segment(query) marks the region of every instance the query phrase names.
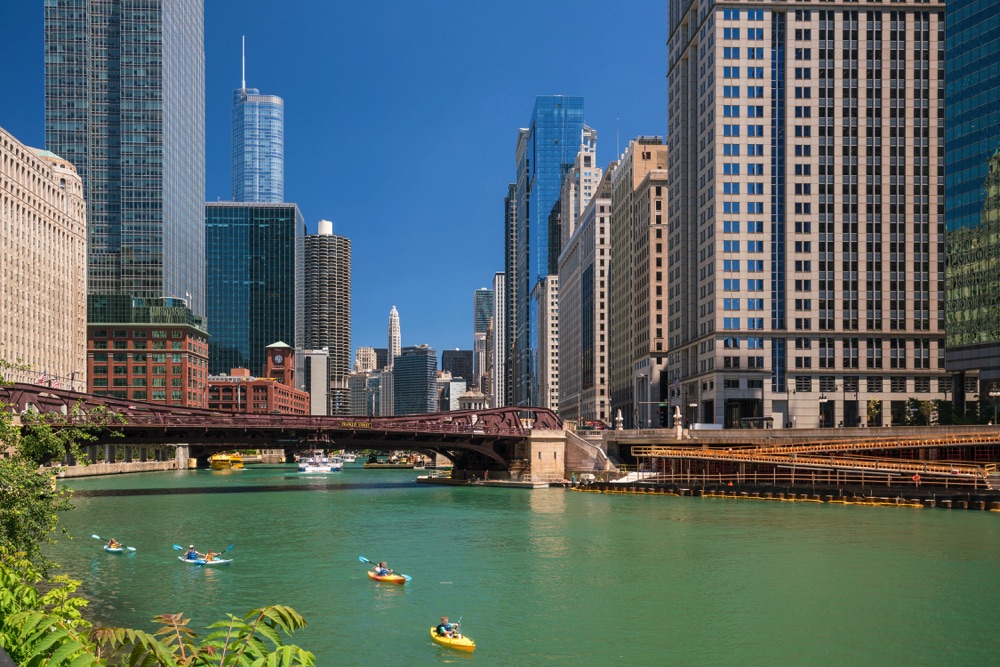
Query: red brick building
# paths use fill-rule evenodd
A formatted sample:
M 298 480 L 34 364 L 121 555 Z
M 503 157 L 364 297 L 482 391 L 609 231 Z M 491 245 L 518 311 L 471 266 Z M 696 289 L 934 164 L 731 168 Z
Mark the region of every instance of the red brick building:
M 275 343 L 267 347 L 265 378 L 252 377 L 248 369 L 231 369 L 230 374 L 223 376 L 208 376 L 208 408 L 222 411 L 251 414 L 283 414 L 310 415 L 310 393 L 294 389 L 294 350 L 283 343 Z
M 141 299 L 124 295 L 89 295 L 88 303 L 90 321 L 87 326 L 87 367 L 88 391 L 94 394 L 124 399 L 188 407 L 207 408 L 208 336 L 202 318 L 193 315 L 181 299 Z

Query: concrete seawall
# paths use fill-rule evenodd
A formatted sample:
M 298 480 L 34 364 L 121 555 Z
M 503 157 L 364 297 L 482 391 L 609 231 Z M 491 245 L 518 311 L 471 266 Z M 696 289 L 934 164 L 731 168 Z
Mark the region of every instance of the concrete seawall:
M 57 477 L 64 478 L 72 478 L 145 472 L 177 470 L 184 470 L 196 467 L 196 459 L 187 459 L 181 462 L 177 460 L 157 461 L 118 462 L 114 463 L 93 463 L 86 466 L 75 465 L 64 467 Z

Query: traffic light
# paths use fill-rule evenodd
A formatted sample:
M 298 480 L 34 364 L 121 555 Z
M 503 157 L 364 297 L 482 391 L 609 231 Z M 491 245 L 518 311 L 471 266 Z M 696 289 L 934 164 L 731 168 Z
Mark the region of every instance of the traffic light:
M 670 411 L 669 405 L 661 403 L 658 409 L 660 418 L 659 423 L 660 427 L 669 427 Z

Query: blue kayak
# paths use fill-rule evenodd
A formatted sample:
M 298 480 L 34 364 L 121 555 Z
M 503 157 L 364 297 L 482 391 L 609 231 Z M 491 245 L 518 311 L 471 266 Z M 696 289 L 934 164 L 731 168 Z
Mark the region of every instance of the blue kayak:
M 106 545 L 103 547 L 106 552 L 119 554 L 124 552 L 126 548 L 122 547 L 113 548 Z
M 214 559 L 210 561 L 206 561 L 205 559 L 189 559 L 179 555 L 178 559 L 186 564 L 211 566 L 229 564 L 234 560 L 232 559 Z

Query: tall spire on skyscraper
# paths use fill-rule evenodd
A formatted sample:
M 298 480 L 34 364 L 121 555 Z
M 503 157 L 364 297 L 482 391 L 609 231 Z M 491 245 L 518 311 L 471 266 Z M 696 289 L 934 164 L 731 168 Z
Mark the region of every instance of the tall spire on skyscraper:
M 388 365 L 391 368 L 394 364 L 394 358 L 401 354 L 401 337 L 399 316 L 395 306 L 393 306 L 390 313 L 388 327 L 388 350 L 389 354 Z
M 232 197 L 234 201 L 245 202 L 282 203 L 284 199 L 284 102 L 279 96 L 262 94 L 257 88 L 246 88 L 245 63 L 245 40 L 244 36 L 241 57 L 241 87 L 233 92 L 232 127 Z

